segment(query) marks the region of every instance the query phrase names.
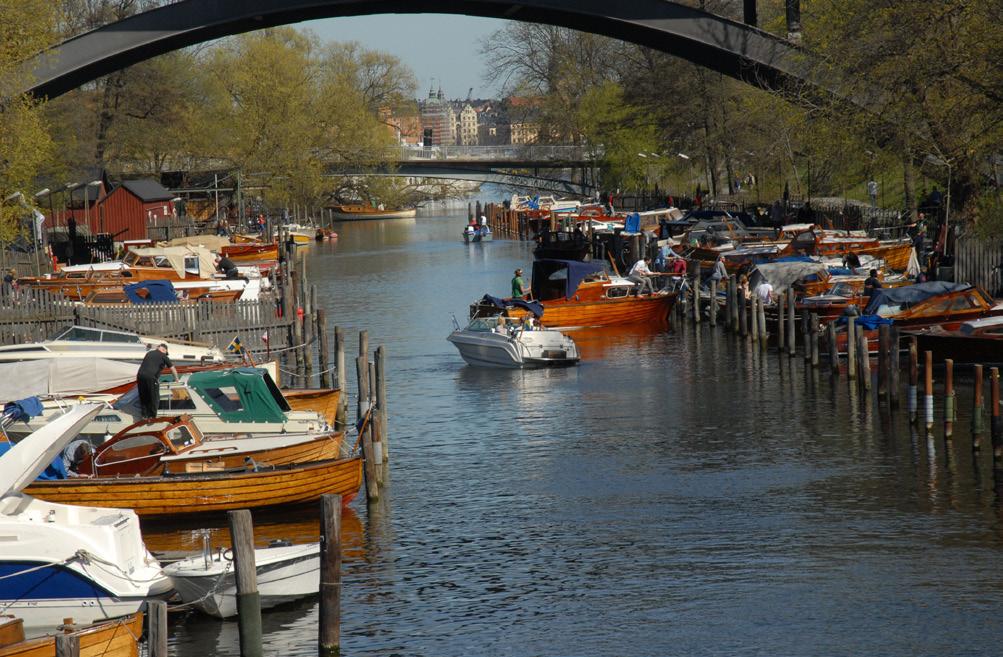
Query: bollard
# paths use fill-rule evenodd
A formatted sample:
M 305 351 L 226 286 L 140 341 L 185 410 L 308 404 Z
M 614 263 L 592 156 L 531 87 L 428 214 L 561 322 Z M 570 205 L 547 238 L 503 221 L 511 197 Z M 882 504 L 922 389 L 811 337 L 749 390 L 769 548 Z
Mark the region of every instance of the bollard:
M 955 418 L 955 398 L 953 376 L 953 359 L 945 359 L 944 418 L 944 432 L 945 438 L 951 438 L 953 434 L 953 426 Z
M 765 310 L 766 302 L 760 299 L 757 305 L 757 320 L 759 328 L 760 345 L 763 350 L 768 349 L 768 335 L 766 327 L 766 319 Z
M 340 610 L 342 574 L 341 569 L 341 495 L 324 493 L 321 497 L 320 583 L 319 622 L 319 653 L 321 657 L 333 657 L 340 653 Z
M 795 293 L 793 288 L 788 288 L 788 322 L 787 326 L 788 352 L 790 357 L 794 357 L 796 353 L 795 312 L 796 314 Z
M 778 316 L 777 331 L 777 341 L 778 353 L 782 353 L 786 351 L 785 331 L 785 317 L 786 295 L 785 291 L 778 294 L 777 305 Z
M 712 279 L 710 283 L 710 289 L 709 322 L 711 327 L 716 327 L 717 321 L 717 313 L 718 307 L 717 300 L 718 282 L 716 279 Z
M 839 358 L 837 342 L 837 334 L 835 322 L 831 322 L 826 326 L 829 357 L 829 364 L 832 373 L 838 375 L 839 371 Z
M 990 400 L 991 406 L 990 427 L 990 431 L 994 457 L 994 463 L 998 466 L 1003 458 L 1003 424 L 1001 424 L 1000 409 L 999 370 L 996 366 L 990 369 Z
M 890 374 L 888 383 L 889 387 L 889 399 L 892 406 L 897 407 L 899 403 L 900 391 L 900 335 L 898 326 L 892 325 L 891 330 Z
M 908 410 L 911 422 L 916 422 L 918 413 L 918 348 L 915 336 L 910 339 L 909 352 L 910 367 L 909 374 L 908 399 Z
M 872 385 L 867 337 L 864 331 L 857 331 L 859 367 L 860 382 L 864 390 L 869 391 Z
M 984 431 L 984 412 L 983 389 L 984 378 L 983 365 L 977 363 L 974 367 L 973 377 L 974 381 L 973 406 L 972 420 L 973 448 L 977 450 L 980 436 Z
M 928 432 L 932 429 L 934 421 L 933 381 L 932 366 L 932 351 L 926 350 L 924 353 L 924 373 L 925 411 L 926 427 Z
M 248 509 L 227 512 L 233 549 L 235 576 L 237 592 L 238 628 L 240 651 L 241 657 L 263 657 L 260 600 L 257 586 L 255 556 L 253 544 L 253 529 L 251 513 Z
M 750 299 L 749 308 L 749 319 L 750 335 L 752 343 L 755 344 L 759 342 L 758 306 L 761 300 L 754 293 Z
M 890 334 L 889 326 L 883 323 L 879 328 L 878 355 L 878 393 L 879 397 L 887 397 L 889 360 Z
M 54 657 L 80 657 L 80 643 L 79 636 L 74 634 L 56 634 L 54 638 L 55 648 Z
M 150 600 L 147 604 L 148 636 L 148 651 L 149 657 L 168 657 L 168 635 L 169 629 L 168 625 L 167 602 L 160 600 Z
M 848 379 L 851 383 L 855 381 L 857 377 L 856 339 L 855 320 L 853 316 L 847 316 L 847 367 Z

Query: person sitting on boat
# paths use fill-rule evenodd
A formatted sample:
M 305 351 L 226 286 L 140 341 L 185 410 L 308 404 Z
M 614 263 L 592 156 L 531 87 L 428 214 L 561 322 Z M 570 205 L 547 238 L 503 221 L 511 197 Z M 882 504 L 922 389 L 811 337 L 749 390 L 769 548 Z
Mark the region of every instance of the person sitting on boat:
M 645 256 L 635 262 L 628 275 L 628 279 L 637 285 L 637 295 L 643 294 L 646 287 L 648 294 L 654 294 L 655 290 L 651 278 L 654 274 L 650 269 L 651 257 Z
M 505 317 L 498 317 L 496 326 L 493 330 L 493 332 L 504 335 L 508 335 L 508 330 Z
M 159 402 L 159 379 L 161 372 L 165 367 L 170 368 L 175 380 L 179 380 L 179 376 L 175 366 L 168 356 L 168 346 L 162 342 L 158 347 L 147 352 L 139 368 L 137 375 L 137 386 L 140 402 L 142 419 L 157 417 Z
M 869 298 L 873 296 L 876 290 L 882 288 L 882 284 L 878 277 L 878 271 L 875 269 L 871 269 L 868 277 L 864 282 L 864 295 Z
M 514 300 L 530 299 L 531 294 L 530 290 L 528 290 L 522 277 L 523 271 L 521 268 L 517 268 L 514 272 L 514 276 L 511 281 L 511 298 Z
M 673 259 L 671 271 L 672 274 L 677 275 L 685 276 L 687 272 L 687 264 L 685 259 L 678 256 Z

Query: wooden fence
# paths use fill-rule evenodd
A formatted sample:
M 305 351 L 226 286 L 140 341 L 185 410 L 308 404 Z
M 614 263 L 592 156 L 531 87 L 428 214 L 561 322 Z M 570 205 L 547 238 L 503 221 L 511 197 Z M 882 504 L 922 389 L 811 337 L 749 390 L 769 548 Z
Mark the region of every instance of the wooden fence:
M 1003 239 L 982 240 L 973 235 L 961 235 L 954 241 L 954 280 L 979 285 L 994 296 L 1003 296 Z
M 60 296 L 36 289 L 22 289 L 15 292 L 5 288 L 0 293 L 0 344 L 17 344 L 47 339 L 59 329 L 67 326 L 73 322 L 75 318 L 73 303 L 64 299 Z

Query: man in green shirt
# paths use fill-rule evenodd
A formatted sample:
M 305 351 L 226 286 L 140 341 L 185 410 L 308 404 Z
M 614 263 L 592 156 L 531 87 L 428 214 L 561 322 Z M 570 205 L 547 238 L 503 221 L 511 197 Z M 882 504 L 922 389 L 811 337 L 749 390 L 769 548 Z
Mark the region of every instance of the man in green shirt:
M 516 269 L 514 272 L 514 276 L 511 282 L 511 293 L 512 299 L 523 299 L 529 296 L 529 291 L 525 289 L 525 284 L 522 278 L 523 269 Z

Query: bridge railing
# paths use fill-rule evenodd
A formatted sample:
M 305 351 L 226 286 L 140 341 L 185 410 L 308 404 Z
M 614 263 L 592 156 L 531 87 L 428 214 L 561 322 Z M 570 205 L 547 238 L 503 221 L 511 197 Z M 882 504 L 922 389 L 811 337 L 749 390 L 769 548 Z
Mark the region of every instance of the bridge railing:
M 444 145 L 428 147 L 418 147 L 403 145 L 396 149 L 391 157 L 395 156 L 398 161 L 448 160 L 452 159 L 498 161 L 543 161 L 547 160 L 564 161 L 587 161 L 596 155 L 589 148 L 572 145 L 550 145 L 526 144 L 520 145 L 479 146 Z

